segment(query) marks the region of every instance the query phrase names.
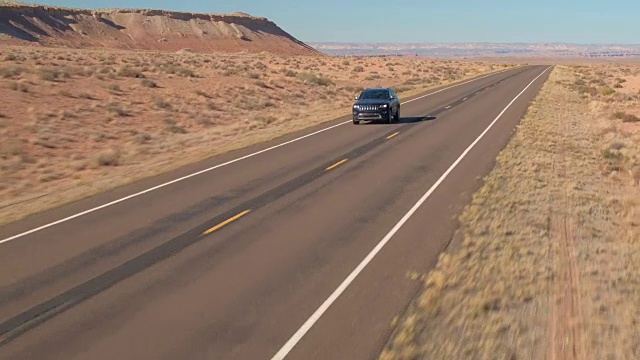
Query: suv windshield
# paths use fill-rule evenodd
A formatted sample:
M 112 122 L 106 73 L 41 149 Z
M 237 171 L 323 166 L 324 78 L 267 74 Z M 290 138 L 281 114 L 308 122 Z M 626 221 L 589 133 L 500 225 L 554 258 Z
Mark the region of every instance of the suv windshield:
M 370 89 L 372 90 L 366 90 L 362 92 L 359 98 L 360 99 L 365 100 L 378 99 L 385 100 L 389 98 L 389 93 L 387 90 L 381 89 L 374 89 L 376 90 Z

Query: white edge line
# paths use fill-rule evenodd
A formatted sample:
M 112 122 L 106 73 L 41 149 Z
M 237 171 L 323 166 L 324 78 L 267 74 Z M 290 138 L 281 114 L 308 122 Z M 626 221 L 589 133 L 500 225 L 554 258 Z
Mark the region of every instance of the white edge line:
M 351 120 L 346 121 L 285 142 L 229 161 L 176 179 L 153 187 L 127 196 L 110 202 L 67 217 L 30 230 L 4 239 L 0 240 L 0 245 L 45 229 L 74 219 L 85 215 L 114 205 L 176 183 L 231 164 L 263 153 L 298 141 L 346 124 L 351 122 Z M 507 69 L 492 73 L 460 83 L 436 91 L 401 103 L 404 104 L 424 98 L 428 97 L 446 90 L 491 76 L 499 74 L 519 67 Z
M 298 330 L 270 360 L 280 360 L 284 359 L 303 337 L 320 318 L 333 303 L 348 287 L 360 273 L 373 259 L 398 231 L 430 196 L 472 149 L 485 135 L 511 106 L 533 83 L 552 67 L 548 67 L 522 90 L 502 111 L 478 137 L 458 158 L 435 183 L 415 204 L 403 217 L 347 277 L 338 287 L 321 305 Z

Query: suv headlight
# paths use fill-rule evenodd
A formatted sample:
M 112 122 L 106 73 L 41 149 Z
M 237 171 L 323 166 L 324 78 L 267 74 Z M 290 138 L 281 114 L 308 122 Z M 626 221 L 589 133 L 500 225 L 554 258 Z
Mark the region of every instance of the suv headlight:
M 381 105 L 380 106 L 381 109 L 385 109 L 389 106 L 387 104 L 383 104 Z
M 359 110 L 360 109 L 359 105 L 354 105 L 353 108 L 355 110 Z

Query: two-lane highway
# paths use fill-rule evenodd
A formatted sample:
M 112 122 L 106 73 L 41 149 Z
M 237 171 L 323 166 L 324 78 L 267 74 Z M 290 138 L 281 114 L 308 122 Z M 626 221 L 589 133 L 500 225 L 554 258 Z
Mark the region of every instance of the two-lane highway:
M 527 66 L 496 73 L 434 91 L 403 103 L 401 123 L 385 125 L 353 125 L 344 119 L 266 144 L 231 153 L 18 222 L 0 229 L 0 358 L 15 359 L 266 359 L 275 358 L 324 359 L 365 359 L 375 357 L 391 332 L 391 319 L 403 311 L 420 285 L 406 277 L 408 271 L 427 272 L 456 229 L 455 218 L 485 174 L 550 72 L 548 67 Z

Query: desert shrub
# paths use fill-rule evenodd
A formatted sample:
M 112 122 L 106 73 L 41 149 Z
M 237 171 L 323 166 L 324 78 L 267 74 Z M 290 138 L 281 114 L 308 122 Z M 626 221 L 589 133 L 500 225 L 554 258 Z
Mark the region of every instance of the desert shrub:
M 179 134 L 186 134 L 187 130 L 177 124 L 177 123 L 174 119 L 170 118 L 165 118 L 164 121 L 166 123 L 166 127 L 165 129 L 169 132 Z
M 211 96 L 205 92 L 201 90 L 197 90 L 196 89 L 195 94 L 206 98 L 211 98 Z
M 197 120 L 200 125 L 207 127 L 215 125 L 215 124 L 211 119 L 206 116 L 202 116 L 197 119 Z
M 113 67 L 108 66 L 104 67 L 103 67 L 96 71 L 100 74 L 112 74 L 116 72 L 116 71 Z
M 142 86 L 148 88 L 156 88 L 158 87 L 156 83 L 153 81 L 149 79 L 143 79 L 141 82 Z
M 0 143 L 0 158 L 6 158 L 19 155 L 24 153 L 25 149 L 23 142 L 15 138 L 9 138 Z
M 329 86 L 334 84 L 332 80 L 328 78 L 311 73 L 305 72 L 298 74 L 298 78 L 304 82 L 309 84 L 323 86 Z
M 142 133 L 138 133 L 134 134 L 133 138 L 133 142 L 136 144 L 140 145 L 148 143 L 152 138 L 153 137 L 149 134 L 144 132 L 140 132 Z
M 292 70 L 287 69 L 287 70 L 284 71 L 284 75 L 287 77 L 296 77 L 298 73 Z
M 187 130 L 186 129 L 182 127 L 177 125 L 178 124 L 175 124 L 171 125 L 167 125 L 166 130 L 169 132 L 179 134 L 186 134 L 187 132 Z
M 272 116 L 268 116 L 263 118 L 262 117 L 261 122 L 265 125 L 269 125 L 276 122 L 277 120 L 277 118 Z
M 177 76 L 186 77 L 198 77 L 196 73 L 193 70 L 186 68 L 174 65 L 169 65 L 164 67 L 164 71 L 168 74 L 179 75 Z
M 86 76 L 84 77 L 89 77 L 93 76 L 96 72 L 97 71 L 95 67 L 89 66 L 87 66 L 85 67 L 79 71 L 79 75 Z
M 67 110 L 61 110 L 59 114 L 60 119 L 65 120 L 76 118 L 77 118 L 77 115 Z
M 608 148 L 602 151 L 602 156 L 604 159 L 605 171 L 606 173 L 617 172 L 623 171 L 625 167 L 625 159 L 623 155 L 617 150 L 610 148 Z
M 160 97 L 155 97 L 153 100 L 155 106 L 161 109 L 171 109 L 172 107 L 172 105 L 171 104 Z
M 66 79 L 70 77 L 70 73 L 68 69 L 62 68 L 57 69 L 47 68 L 40 68 L 38 71 L 38 75 L 41 80 L 48 81 L 56 81 L 62 79 Z
M 1 77 L 6 79 L 19 77 L 27 71 L 23 67 L 12 66 L 10 67 L 0 69 L 0 75 Z
M 586 86 L 581 86 L 577 87 L 577 92 L 582 95 L 591 95 L 593 96 L 597 94 L 599 90 L 591 86 L 588 86 L 584 85 Z
M 234 68 L 228 68 L 224 70 L 222 74 L 224 75 L 222 76 L 232 76 L 237 75 L 238 71 Z
M 640 118 L 637 116 L 633 114 L 626 114 L 622 117 L 622 121 L 626 123 L 631 123 L 640 122 Z
M 96 163 L 100 166 L 118 166 L 120 162 L 120 158 L 121 154 L 118 150 L 110 148 L 103 151 L 97 154 L 96 159 Z
M 126 66 L 121 68 L 120 68 L 117 73 L 118 76 L 133 78 L 145 78 L 145 75 L 141 72 Z
M 609 96 L 615 93 L 616 92 L 613 88 L 606 86 L 599 88 L 598 90 L 599 94 L 603 96 Z
M 30 90 L 28 86 L 24 83 L 18 82 L 14 83 L 13 82 L 10 86 L 11 89 L 15 91 L 19 91 L 24 93 L 28 93 Z
M 626 146 L 623 143 L 619 142 L 615 142 L 611 144 L 609 148 L 612 150 L 620 150 L 624 148 Z
M 223 111 L 223 108 L 221 107 L 217 104 L 213 102 L 209 101 L 207 104 L 207 108 L 210 110 L 215 111 Z
M 117 102 L 113 102 L 109 104 L 108 104 L 106 110 L 110 113 L 121 117 L 130 116 L 130 113 L 125 109 L 118 103 Z
M 616 119 L 623 119 L 627 114 L 625 112 L 621 111 L 616 111 L 615 113 L 614 111 L 613 118 Z
M 364 67 L 361 66 L 357 66 L 353 68 L 353 72 L 358 72 L 356 73 L 364 72 Z
M 276 104 L 270 101 L 260 101 L 259 99 L 248 97 L 243 97 L 238 103 L 237 105 L 240 109 L 253 111 L 257 111 L 276 106 Z

